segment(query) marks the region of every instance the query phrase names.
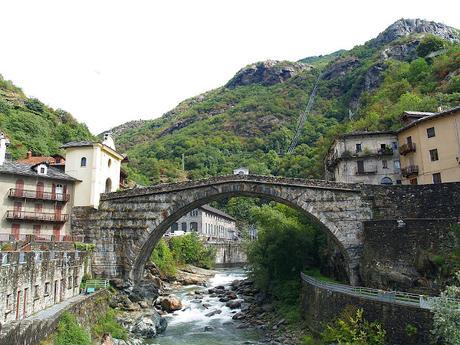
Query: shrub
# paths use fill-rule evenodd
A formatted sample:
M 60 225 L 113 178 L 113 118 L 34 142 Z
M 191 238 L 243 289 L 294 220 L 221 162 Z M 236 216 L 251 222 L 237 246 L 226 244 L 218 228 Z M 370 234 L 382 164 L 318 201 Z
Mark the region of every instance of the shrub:
M 433 326 L 434 328 L 432 332 L 437 340 L 442 340 L 447 345 L 456 345 L 460 344 L 460 308 L 458 302 L 452 299 L 460 299 L 460 270 L 456 275 L 457 282 L 456 285 L 448 286 L 441 294 L 439 298 L 434 301 L 433 310 Z
M 169 245 L 175 259 L 178 264 L 189 264 L 204 268 L 211 268 L 213 265 L 215 256 L 215 252 L 211 248 L 207 248 L 196 233 L 192 231 L 192 233 L 181 236 L 170 238 Z
M 326 328 L 321 335 L 323 341 L 327 344 L 350 345 L 385 345 L 386 343 L 385 339 L 386 333 L 382 326 L 379 323 L 375 322 L 370 323 L 363 318 L 363 309 L 357 309 L 354 315 L 348 312 L 344 312 L 341 317 L 332 325 L 327 325 Z
M 174 277 L 176 273 L 176 262 L 170 249 L 168 245 L 163 238 L 161 239 L 156 246 L 152 252 L 150 259 L 152 262 L 156 264 L 162 273 L 169 277 Z
M 105 334 L 103 333 L 109 333 L 113 338 L 118 339 L 127 340 L 128 336 L 127 330 L 120 325 L 116 320 L 116 315 L 114 309 L 109 309 L 106 314 L 99 318 L 97 323 L 92 327 L 91 332 L 95 337 L 100 338 Z
M 91 345 L 91 340 L 90 336 L 82 327 L 78 325 L 75 316 L 65 311 L 60 318 L 57 329 L 54 339 L 54 345 Z
M 419 45 L 417 46 L 416 51 L 419 57 L 424 57 L 426 56 L 432 52 L 442 49 L 445 47 L 445 41 L 438 37 L 433 35 L 428 35 L 424 38 L 423 38 Z

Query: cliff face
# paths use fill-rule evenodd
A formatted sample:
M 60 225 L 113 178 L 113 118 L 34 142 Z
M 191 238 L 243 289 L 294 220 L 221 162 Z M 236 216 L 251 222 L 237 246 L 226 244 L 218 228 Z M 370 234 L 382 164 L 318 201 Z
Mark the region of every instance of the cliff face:
M 414 34 L 431 34 L 451 42 L 460 42 L 460 34 L 459 30 L 441 23 L 419 19 L 400 19 L 391 25 L 374 39 L 369 42 L 374 46 L 381 46 L 392 42 L 404 37 Z
M 269 61 L 260 62 L 246 66 L 237 73 L 225 86 L 230 89 L 233 89 L 239 86 L 254 84 L 260 84 L 266 86 L 268 86 L 283 82 L 297 75 L 301 72 L 310 69 L 311 66 L 298 62 L 294 62 L 267 60 Z

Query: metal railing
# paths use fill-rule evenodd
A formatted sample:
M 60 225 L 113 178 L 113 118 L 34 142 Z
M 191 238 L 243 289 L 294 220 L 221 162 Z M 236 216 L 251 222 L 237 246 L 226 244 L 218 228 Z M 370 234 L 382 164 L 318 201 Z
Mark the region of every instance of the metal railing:
M 66 214 L 46 213 L 40 212 L 20 211 L 12 210 L 8 210 L 6 214 L 6 219 L 11 220 L 39 221 L 46 222 L 53 222 L 62 223 L 68 221 L 70 215 Z
M 388 291 L 364 287 L 357 287 L 336 283 L 322 281 L 302 273 L 301 274 L 302 281 L 322 289 L 333 291 L 363 298 L 373 300 L 404 305 L 409 305 L 425 309 L 431 309 L 434 301 L 438 297 L 429 296 L 397 291 Z M 460 300 L 452 300 L 460 304 Z
M 67 202 L 70 198 L 70 194 L 47 192 L 36 190 L 27 190 L 11 188 L 9 192 L 8 196 L 12 198 L 21 198 L 34 199 L 43 200 L 56 201 Z
M 404 143 L 406 144 L 402 144 L 399 148 L 399 151 L 401 155 L 405 155 L 411 152 L 416 152 L 416 144 L 414 143 Z
M 418 175 L 419 171 L 419 169 L 418 165 L 411 165 L 406 167 L 405 167 L 401 169 L 401 172 L 404 177 L 407 177 L 413 175 Z
M 109 287 L 109 283 L 108 280 L 96 279 L 91 279 L 84 282 L 83 287 L 85 289 L 93 289 L 95 290 L 100 289 L 104 289 Z

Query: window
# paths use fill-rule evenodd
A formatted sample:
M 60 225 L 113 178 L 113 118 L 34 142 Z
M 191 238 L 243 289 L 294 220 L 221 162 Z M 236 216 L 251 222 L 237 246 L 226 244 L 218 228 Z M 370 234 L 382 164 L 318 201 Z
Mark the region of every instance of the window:
M 400 161 L 399 160 L 395 160 L 394 163 L 394 169 L 397 171 L 399 171 L 401 167 L 400 165 Z
M 41 227 L 41 225 L 39 224 L 37 225 L 33 225 L 33 232 L 34 236 L 39 237 L 40 237 Z
M 418 182 L 417 178 L 412 178 L 414 179 L 410 179 L 410 184 L 413 185 L 417 185 L 418 183 Z
M 412 140 L 411 136 L 407 137 L 406 140 L 407 144 L 412 144 Z
M 356 150 L 357 154 L 358 152 L 362 152 L 362 145 L 360 144 L 356 144 Z
M 437 149 L 431 149 L 433 150 L 429 150 L 431 161 L 438 161 L 439 159 L 438 153 Z
M 171 231 L 173 232 L 178 231 L 178 223 L 173 223 L 171 227 Z
M 393 183 L 392 179 L 388 177 L 383 177 L 381 181 L 381 184 L 384 185 L 392 185 Z
M 357 161 L 357 169 L 358 173 L 364 173 L 364 161 L 360 160 L 361 161 Z
M 39 299 L 39 285 L 35 285 L 34 288 L 34 299 Z
M 196 222 L 191 222 L 190 225 L 190 230 L 193 231 L 197 231 L 198 229 L 198 223 Z
M 86 167 L 87 163 L 87 159 L 86 157 L 82 157 L 81 160 L 81 167 Z
M 9 311 L 11 310 L 11 294 L 8 294 L 6 297 L 6 310 Z
M 19 178 L 16 182 L 15 189 L 15 196 L 19 197 L 23 196 L 24 186 L 24 180 L 20 179 Z
M 402 181 L 400 180 L 396 180 L 396 184 L 399 185 L 403 184 L 402 183 Z
M 110 158 L 108 161 L 108 167 L 110 168 L 112 164 L 112 160 Z
M 44 183 L 42 182 L 37 182 L 36 189 L 36 197 L 40 199 L 42 199 L 44 195 Z
M 44 292 L 44 296 L 48 296 L 50 293 L 50 284 L 51 283 L 47 282 L 45 284 Z
M 68 277 L 67 288 L 70 289 L 72 288 L 72 276 L 70 276 Z
M 45 174 L 46 172 L 46 171 L 45 167 L 41 166 L 43 167 L 40 167 L 40 174 Z
M 108 178 L 106 179 L 105 188 L 105 193 L 110 193 L 112 190 L 112 182 L 110 178 Z
M 431 128 L 427 128 L 427 137 L 430 138 L 435 137 L 435 128 L 433 127 L 429 127 Z
M 441 173 L 434 173 L 432 176 L 433 179 L 433 183 L 436 184 L 442 183 L 441 177 Z
M 382 165 L 383 169 L 388 169 L 388 161 L 386 160 L 382 160 Z
M 78 275 L 77 275 L 75 276 L 74 277 L 74 287 L 78 287 L 79 283 L 78 285 Z
M 392 145 L 393 149 L 396 149 L 394 150 L 398 149 L 398 143 L 396 142 L 392 142 Z
M 181 225 L 181 230 L 185 232 L 187 231 L 187 223 L 186 222 L 182 222 Z
M 387 149 L 387 145 L 385 144 L 381 144 L 381 148 L 382 150 L 386 150 Z

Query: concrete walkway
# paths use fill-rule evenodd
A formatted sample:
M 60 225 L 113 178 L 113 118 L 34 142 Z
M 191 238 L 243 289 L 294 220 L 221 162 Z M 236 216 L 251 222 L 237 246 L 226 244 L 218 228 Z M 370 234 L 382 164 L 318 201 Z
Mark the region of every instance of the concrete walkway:
M 19 321 L 25 321 L 29 320 L 31 321 L 38 320 L 42 320 L 48 318 L 53 318 L 54 316 L 74 303 L 77 303 L 91 296 L 92 295 L 79 294 L 68 299 L 62 302 L 49 307 L 34 314 L 24 319 Z

